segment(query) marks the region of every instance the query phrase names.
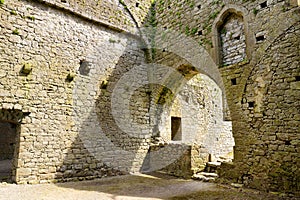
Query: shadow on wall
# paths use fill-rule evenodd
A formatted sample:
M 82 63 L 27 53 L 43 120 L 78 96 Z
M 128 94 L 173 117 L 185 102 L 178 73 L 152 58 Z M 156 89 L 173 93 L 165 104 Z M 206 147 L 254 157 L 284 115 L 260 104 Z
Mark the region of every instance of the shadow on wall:
M 113 71 L 106 80 L 98 81 L 101 76 L 101 62 L 85 63 L 85 67 L 90 67 L 89 73 L 80 74 L 75 84 L 74 93 L 74 111 L 76 124 L 75 126 L 78 131 L 76 138 L 66 153 L 64 161 L 55 178 L 61 181 L 79 179 L 79 180 L 116 175 L 127 174 L 130 172 L 138 172 L 145 156 L 147 154 L 150 135 L 149 134 L 149 118 L 147 115 L 149 104 L 149 89 L 146 84 L 138 83 L 143 86 L 132 92 L 133 94 L 126 95 L 123 87 L 128 90 L 132 88 L 131 84 L 135 81 L 134 78 L 144 81 L 147 81 L 139 78 L 137 73 L 134 77 L 125 77 L 127 72 L 142 64 L 140 60 L 144 59 L 144 52 L 137 48 L 139 45 L 132 38 L 128 38 L 128 45 L 115 66 Z M 86 93 L 82 93 L 81 86 L 91 89 Z M 133 123 L 140 127 L 132 131 L 131 127 Z M 89 94 L 93 91 L 99 95 L 95 98 Z M 146 78 L 145 71 L 136 71 Z M 127 101 L 127 104 L 120 107 L 119 103 L 123 103 Z M 121 88 L 119 82 L 124 82 L 124 75 L 126 84 L 121 84 Z M 127 97 L 137 96 L 140 98 L 129 98 Z M 128 108 L 128 110 L 122 108 L 124 107 Z M 112 104 L 115 100 L 116 104 Z M 128 127 L 129 132 L 126 131 Z
M 74 80 L 73 98 L 74 120 L 75 124 L 73 128 L 74 137 L 70 136 L 72 143 L 66 149 L 64 160 L 62 164 L 58 168 L 54 178 L 60 181 L 92 179 L 93 178 L 132 173 L 140 172 L 147 155 L 152 135 L 153 124 L 150 120 L 149 110 L 151 102 L 151 83 L 149 81 L 149 66 L 146 62 L 149 58 L 143 42 L 126 34 L 115 33 L 114 37 L 121 39 L 111 40 L 108 48 L 108 45 L 105 53 L 100 49 L 94 49 L 94 55 L 80 63 L 79 74 Z M 170 152 L 170 154 L 178 154 L 178 159 L 184 150 L 183 148 L 182 152 Z M 164 77 L 169 74 L 160 74 Z M 51 176 L 45 178 L 51 180 Z M 104 65 L 108 62 L 108 66 Z
M 96 178 L 100 178 L 108 176 L 122 175 L 122 173 L 108 166 L 100 160 L 97 160 L 87 149 L 80 138 L 81 137 L 77 137 L 73 143 L 71 148 L 65 153 L 65 157 L 63 163 L 57 170 L 55 178 L 59 181 L 67 181 L 84 180 L 88 180 Z
M 197 42 L 195 47 L 194 41 L 188 40 L 197 51 L 193 53 L 182 50 L 177 55 L 175 49 L 170 49 L 168 53 L 181 63 L 169 64 L 161 63 L 152 65 L 146 62 L 155 56 L 152 46 L 145 48 L 145 43 L 150 41 L 141 41 L 125 34 L 114 33 L 116 37 L 120 37 L 120 41 L 110 41 L 111 55 L 107 57 L 100 55 L 108 52 L 102 52 L 98 49 L 94 50 L 95 54 L 80 63 L 79 74 L 74 80 L 73 99 L 74 119 L 75 123 L 73 143 L 67 149 L 63 163 L 58 169 L 55 178 L 60 181 L 64 181 L 76 179 L 82 180 L 115 175 L 140 172 L 142 167 L 149 169 L 149 166 L 145 166 L 149 160 L 149 145 L 154 135 L 157 136 L 157 124 L 164 106 L 155 101 L 174 92 L 178 92 L 190 77 L 185 76 L 193 76 L 199 72 L 192 69 L 190 74 L 180 68 L 176 69 L 177 65 L 200 66 L 204 68 L 203 73 L 210 74 L 217 83 L 221 82 L 218 71 L 213 71 L 211 65 L 213 61 L 209 59 L 208 55 L 202 55 Z M 168 145 L 160 150 L 166 157 L 160 161 L 168 160 L 164 163 L 160 163 L 164 168 L 182 156 L 187 149 L 179 148 L 175 153 Z M 106 61 L 103 59 L 115 59 L 114 55 L 118 58 L 112 66 L 103 66 Z M 184 57 L 198 55 L 189 63 Z M 121 55 L 113 54 L 119 48 L 123 49 Z M 153 39 L 152 30 L 144 34 Z M 164 49 L 156 49 L 157 53 L 165 53 Z M 118 45 L 126 40 L 126 47 Z M 171 88 L 171 92 L 163 92 L 165 88 Z M 153 91 L 154 85 L 161 85 Z M 173 47 L 179 49 L 176 42 Z M 176 37 L 183 37 L 179 33 Z M 110 72 L 103 74 L 105 70 Z M 180 55 L 183 51 L 185 54 Z
M 153 169 L 158 170 L 174 162 L 182 156 L 189 147 L 183 146 L 174 150 L 173 146 L 167 146 L 154 153 L 163 155 L 164 159 L 158 158 L 159 166 L 147 166 L 148 161 L 156 161 L 152 154 L 150 159 L 149 145 L 152 138 L 153 125 L 150 121 L 149 109 L 151 102 L 151 97 L 150 86 L 148 79 L 148 65 L 144 63 L 146 59 L 145 52 L 141 49 L 140 41 L 127 37 L 127 45 L 110 75 L 106 80 L 101 80 L 101 60 L 96 62 L 85 63 L 85 67 L 89 67 L 91 70 L 81 70 L 89 73 L 81 74 L 75 82 L 74 93 L 74 118 L 76 130 L 78 130 L 78 134 L 66 152 L 62 165 L 58 168 L 55 179 L 59 181 L 80 180 L 139 172 L 143 169 Z M 98 95 L 95 97 L 89 94 L 94 92 Z M 86 93 L 82 88 L 86 88 L 90 89 Z

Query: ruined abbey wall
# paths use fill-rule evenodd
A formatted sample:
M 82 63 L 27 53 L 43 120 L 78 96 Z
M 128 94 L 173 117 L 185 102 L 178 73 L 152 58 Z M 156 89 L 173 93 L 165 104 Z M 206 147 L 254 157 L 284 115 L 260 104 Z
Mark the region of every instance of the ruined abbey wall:
M 204 74 L 219 87 L 222 97 L 222 110 L 225 120 L 232 119 L 232 131 L 235 143 L 233 164 L 222 165 L 221 177 L 258 189 L 288 192 L 299 192 L 299 75 L 299 6 L 295 0 L 259 0 L 255 1 L 217 0 L 204 1 L 186 0 L 164 1 L 158 0 L 152 6 L 150 0 L 141 2 L 129 1 L 72 1 L 67 0 L 21 1 L 6 0 L 0 7 L 0 49 L 0 120 L 16 124 L 17 138 L 13 177 L 17 183 L 39 183 L 101 177 L 139 171 L 147 157 L 151 136 L 159 136 L 158 123 L 167 106 L 173 95 L 197 74 Z M 141 30 L 136 27 L 152 26 L 156 29 Z M 154 84 L 161 84 L 171 88 L 171 92 Z M 175 155 L 174 148 L 170 148 L 170 154 Z M 149 60 L 159 65 L 148 65 Z M 235 47 L 229 50 L 226 45 Z M 140 37 L 141 32 L 147 37 Z
M 235 141 L 235 147 L 233 165 L 224 166 L 223 176 L 252 187 L 267 190 L 295 191 L 299 189 L 299 130 L 299 36 L 299 6 L 296 1 L 224 1 L 220 0 L 212 1 L 181 1 L 158 1 L 156 6 L 158 25 L 163 32 L 171 30 L 192 39 L 206 50 L 219 68 L 223 81 L 227 101 L 233 126 L 233 134 Z M 159 61 L 167 63 L 170 58 L 164 59 L 160 57 Z M 206 71 L 203 66 L 197 68 Z M 211 66 L 210 62 L 206 63 Z
M 122 75 L 133 67 L 138 66 L 144 62 L 144 52 L 139 49 L 139 40 L 127 35 L 133 30 L 121 31 L 116 26 L 122 28 L 122 24 L 115 24 L 115 27 L 110 28 L 99 25 L 97 21 L 90 21 L 83 16 L 75 15 L 39 2 L 29 1 L 6 1 L 1 7 L 1 87 L 0 92 L 2 113 L 13 109 L 27 114 L 22 118 L 20 137 L 18 157 L 15 157 L 14 164 L 16 170 L 14 176 L 18 183 L 39 183 L 60 180 L 78 179 L 98 177 L 138 171 L 143 161 L 139 156 L 147 151 L 147 132 L 142 135 L 131 135 L 120 137 L 125 130 L 118 130 L 111 113 L 111 97 L 116 84 Z M 145 115 L 145 110 L 136 111 L 135 115 Z M 145 81 L 139 85 L 146 84 L 145 76 L 141 74 L 140 80 Z M 25 67 L 32 67 L 31 71 L 27 74 Z M 6 120 L 7 115 L 1 114 L 1 120 Z M 120 113 L 115 113 L 123 117 L 128 117 Z M 136 73 L 142 73 L 142 69 Z M 142 123 L 147 125 L 147 121 Z
M 202 74 L 197 74 L 192 79 L 188 80 L 184 87 L 179 91 L 170 107 L 165 109 L 165 111 L 162 115 L 159 127 L 161 136 L 167 141 L 180 141 L 187 144 L 191 144 L 195 143 L 201 146 L 203 151 L 204 150 L 213 157 L 213 161 L 217 161 L 221 157 L 231 159 L 228 155 L 233 152 L 234 141 L 232 134 L 232 130 L 231 121 L 224 121 L 223 108 L 222 91 L 216 84 L 216 83 L 207 76 Z M 171 139 L 172 132 L 172 117 L 179 117 L 181 122 L 181 131 L 179 129 L 177 139 Z

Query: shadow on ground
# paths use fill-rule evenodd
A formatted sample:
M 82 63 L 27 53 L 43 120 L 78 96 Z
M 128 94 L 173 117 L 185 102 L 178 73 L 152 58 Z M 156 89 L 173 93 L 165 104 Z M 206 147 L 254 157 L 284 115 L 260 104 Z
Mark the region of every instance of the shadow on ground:
M 222 185 L 218 185 L 214 183 L 206 183 L 197 181 L 180 179 L 167 175 L 163 174 L 157 173 L 133 175 L 129 175 L 99 179 L 98 180 L 68 183 L 60 183 L 56 186 L 67 188 L 71 188 L 77 190 L 94 191 L 109 194 L 114 199 L 167 199 L 174 200 L 189 199 L 221 200 L 225 199 L 248 200 L 282 199 L 278 197 L 278 196 L 253 190 L 237 189 Z

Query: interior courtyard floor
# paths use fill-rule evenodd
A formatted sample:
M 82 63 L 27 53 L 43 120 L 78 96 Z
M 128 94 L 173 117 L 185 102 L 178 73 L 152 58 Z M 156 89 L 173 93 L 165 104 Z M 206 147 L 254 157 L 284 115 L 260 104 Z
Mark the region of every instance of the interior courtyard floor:
M 106 200 L 155 200 L 162 199 L 177 200 L 190 199 L 221 200 L 225 199 L 236 200 L 248 200 L 285 199 L 288 197 L 280 197 L 279 195 L 253 190 L 241 188 L 234 188 L 227 185 L 222 185 L 214 183 L 203 182 L 192 180 L 186 180 L 162 174 L 154 173 L 150 174 L 139 174 L 105 178 L 86 181 L 31 185 L 20 185 L 4 183 L 0 183 L 0 200 L 33 200 L 37 199 L 42 200 L 79 200 L 83 199 L 88 200 L 97 199 Z

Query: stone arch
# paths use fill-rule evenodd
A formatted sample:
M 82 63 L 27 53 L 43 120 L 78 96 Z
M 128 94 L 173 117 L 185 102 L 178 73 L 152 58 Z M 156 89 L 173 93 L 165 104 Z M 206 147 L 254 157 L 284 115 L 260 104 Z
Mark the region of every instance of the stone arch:
M 253 44 L 253 38 L 251 38 L 251 34 L 249 29 L 248 26 L 249 17 L 248 12 L 244 7 L 240 7 L 235 5 L 226 5 L 222 10 L 219 15 L 215 20 L 212 27 L 213 36 L 213 44 L 214 48 L 212 56 L 215 62 L 219 67 L 223 65 L 223 60 L 221 54 L 222 47 L 222 43 L 220 35 L 222 34 L 222 29 L 226 23 L 234 18 L 242 24 L 243 28 L 244 38 L 239 38 L 240 40 L 244 40 L 245 46 L 245 59 L 251 59 L 251 53 Z M 237 63 L 238 62 L 242 61 L 237 59 Z
M 182 85 L 173 93 L 162 86 L 158 86 L 154 96 L 155 102 L 160 105 L 156 105 L 156 115 L 158 118 L 156 119 L 158 136 L 162 138 L 165 141 L 186 144 L 197 144 L 205 151 L 212 156 L 212 161 L 223 160 L 231 160 L 233 156 L 234 139 L 232 133 L 231 121 L 225 119 L 223 109 L 224 98 L 220 87 L 214 80 L 207 75 L 191 70 L 182 70 L 192 68 L 181 64 L 177 69 L 178 70 L 187 77 L 182 80 L 177 80 L 178 82 L 182 81 Z M 172 127 L 172 118 L 180 118 L 180 140 L 177 139 L 173 140 L 172 137 L 173 132 Z M 159 99 L 167 99 L 163 101 L 159 101 Z

